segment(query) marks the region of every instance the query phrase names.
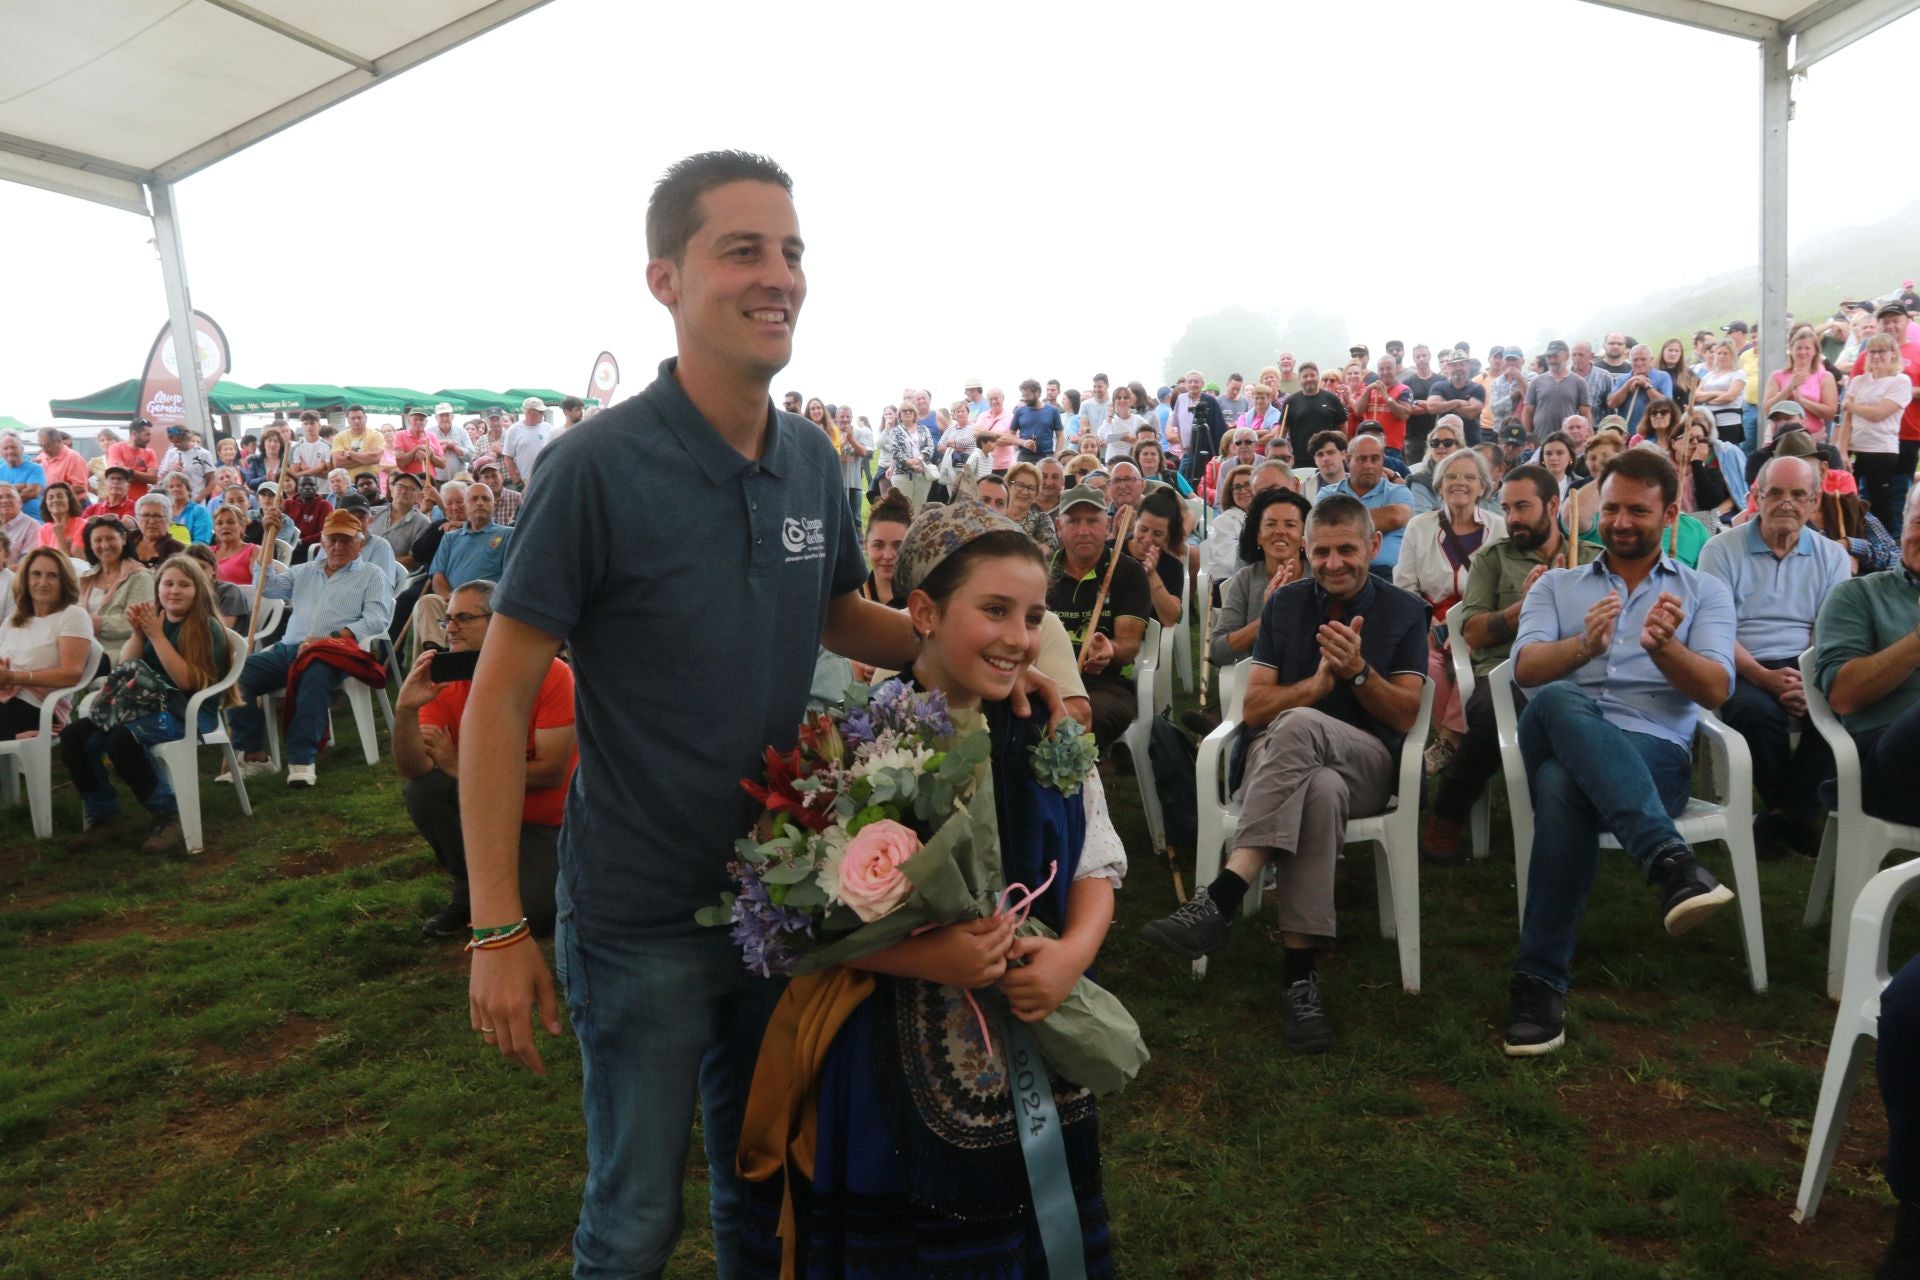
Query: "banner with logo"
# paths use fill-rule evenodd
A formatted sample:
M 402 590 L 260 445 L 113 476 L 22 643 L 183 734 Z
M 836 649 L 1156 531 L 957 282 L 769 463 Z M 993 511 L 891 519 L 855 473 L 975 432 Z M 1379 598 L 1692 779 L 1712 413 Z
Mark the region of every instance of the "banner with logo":
M 601 407 L 609 407 L 620 380 L 619 368 L 615 357 L 609 352 L 603 351 L 597 358 L 590 376 L 590 383 L 585 398 L 597 400 Z
M 136 414 L 147 419 L 161 432 L 174 425 L 184 425 L 186 421 L 180 366 L 170 324 L 164 324 L 154 342 L 145 369 L 136 406 Z M 224 333 L 218 324 L 202 312 L 193 310 L 191 320 L 196 348 L 196 371 L 203 393 L 209 392 L 230 369 L 230 353 Z

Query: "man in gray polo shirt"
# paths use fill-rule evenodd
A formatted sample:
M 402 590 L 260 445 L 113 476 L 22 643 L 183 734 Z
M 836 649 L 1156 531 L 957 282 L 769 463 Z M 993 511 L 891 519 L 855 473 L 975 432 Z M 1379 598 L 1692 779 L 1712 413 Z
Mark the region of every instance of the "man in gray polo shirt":
M 1545 348 L 1549 372 L 1535 378 L 1528 384 L 1520 410 L 1523 422 L 1536 444 L 1560 429 L 1565 419 L 1576 414 L 1584 415 L 1591 412 L 1591 400 L 1585 379 L 1569 369 L 1569 346 L 1556 338 Z
M 758 1043 L 780 985 L 749 975 L 727 931 L 696 927 L 693 913 L 726 890 L 733 842 L 750 828 L 756 808 L 738 782 L 759 776 L 762 748 L 793 745 L 819 643 L 856 660 L 901 670 L 913 661 L 913 639 L 906 615 L 859 599 L 865 570 L 836 455 L 824 432 L 771 406 L 770 379 L 790 361 L 793 330 L 806 290 L 790 178 L 770 160 L 733 151 L 693 156 L 669 168 L 649 202 L 647 286 L 673 316 L 678 351 L 646 391 L 560 435 L 544 450 L 521 512 L 462 728 L 463 818 L 475 929 L 510 925 L 522 917 L 516 866 L 529 712 L 550 660 L 567 641 L 575 669 L 579 756 L 560 840 L 556 955 L 582 1057 L 589 1170 L 574 1248 L 575 1277 L 661 1275 L 681 1230 L 680 1194 L 696 1098 L 702 1103 L 718 1275 L 735 1275 L 744 1196 L 733 1163 Z M 472 952 L 471 1025 L 503 1054 L 540 1072 L 531 1009 L 551 1035 L 560 1031 L 554 988 L 537 942 Z M 644 469 L 609 469 L 607 457 L 642 457 Z

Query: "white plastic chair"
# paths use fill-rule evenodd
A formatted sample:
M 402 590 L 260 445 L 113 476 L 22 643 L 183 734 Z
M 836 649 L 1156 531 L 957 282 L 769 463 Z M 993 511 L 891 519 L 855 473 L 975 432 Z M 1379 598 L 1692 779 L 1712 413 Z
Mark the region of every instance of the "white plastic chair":
M 203 735 L 198 732 L 199 713 L 210 697 L 218 708 L 222 694 L 239 680 L 250 650 L 244 637 L 229 629 L 230 665 L 221 679 L 189 696 L 185 712 L 185 732 L 182 738 L 151 747 L 151 753 L 159 767 L 165 770 L 174 790 L 186 849 L 198 853 L 204 848 L 197 751 L 200 746 L 219 747 L 223 754 L 223 763 L 233 780 L 242 815 L 252 816 L 251 805 L 237 755 L 229 737 L 224 708 L 218 709 L 216 726 Z M 82 714 L 93 704 L 90 697 L 82 707 Z
M 1875 874 L 1857 894 L 1851 913 L 1844 982 L 1793 1218 L 1798 1222 L 1808 1222 L 1815 1216 L 1837 1149 L 1857 1081 L 1863 1048 L 1868 1039 L 1877 1039 L 1881 996 L 1891 979 L 1889 949 L 1894 917 L 1902 901 L 1920 889 L 1920 858 Z
M 24 783 L 35 838 L 47 839 L 52 837 L 52 760 L 57 736 L 54 731 L 54 719 L 57 707 L 63 702 L 78 698 L 93 680 L 104 652 L 98 640 L 91 639 L 78 681 L 47 696 L 41 705 L 38 730 L 32 737 L 0 740 L 0 791 L 8 808 L 18 803 L 18 787 Z
M 1473 693 L 1476 683 L 1471 660 L 1471 651 L 1464 637 L 1463 628 L 1450 622 L 1448 628 L 1449 655 L 1462 706 Z M 1485 789 L 1472 806 L 1469 817 L 1470 846 L 1473 859 L 1480 860 L 1490 856 L 1490 794 Z
M 275 631 L 285 614 L 287 602 L 279 599 L 262 599 L 259 610 L 259 620 L 253 631 L 256 643 L 263 647 L 273 640 Z
M 1810 929 L 1821 921 L 1831 898 L 1834 922 L 1830 933 L 1827 984 L 1829 998 L 1841 999 L 1843 980 L 1848 968 L 1849 930 L 1844 926 L 1855 900 L 1891 852 L 1902 849 L 1920 850 L 1920 829 L 1867 815 L 1863 810 L 1861 765 L 1856 745 L 1815 683 L 1814 652 L 1810 648 L 1799 658 L 1810 721 L 1829 746 L 1836 765 L 1837 804 L 1827 822 L 1808 897 L 1804 923 Z
M 1195 624 L 1196 616 L 1194 605 L 1193 575 L 1182 572 L 1181 613 L 1174 630 L 1174 641 L 1172 647 L 1173 669 L 1178 676 L 1182 688 L 1188 692 L 1193 692 L 1195 667 L 1192 658 L 1192 638 L 1190 632 Z
M 1715 840 L 1724 842 L 1729 850 L 1752 991 L 1762 994 L 1768 985 L 1762 925 L 1760 889 L 1752 831 L 1752 778 L 1750 752 L 1744 739 L 1704 708 L 1698 712 L 1700 739 L 1708 752 L 1715 788 L 1724 799 L 1720 805 L 1694 796 L 1674 823 L 1679 835 L 1693 847 Z M 1518 741 L 1518 716 L 1513 701 L 1513 661 L 1509 658 L 1489 673 L 1513 833 L 1519 918 L 1524 924 L 1534 823 L 1530 788 Z M 1598 840 L 1602 849 L 1621 848 L 1612 833 L 1603 832 Z
M 1395 792 L 1381 813 L 1348 818 L 1345 845 L 1376 844 L 1376 879 L 1382 938 L 1397 940 L 1404 990 L 1417 994 L 1421 985 L 1419 889 L 1418 813 L 1425 738 L 1430 724 L 1434 689 L 1431 681 L 1423 679 L 1420 711 L 1401 748 Z M 1200 743 L 1196 765 L 1197 825 L 1195 884 L 1204 886 L 1217 877 L 1242 811 L 1240 796 L 1226 794 L 1228 753 L 1240 722 L 1249 671 L 1247 660 L 1221 672 L 1223 721 Z M 1243 900 L 1242 915 L 1251 915 L 1259 909 L 1263 886 L 1256 881 Z M 1193 961 L 1194 977 L 1205 977 L 1207 960 Z
M 1137 706 L 1136 716 L 1121 737 L 1131 757 L 1153 848 L 1157 852 L 1165 847 L 1165 825 L 1151 766 L 1149 746 L 1153 721 L 1157 713 L 1171 707 L 1170 676 L 1162 665 L 1168 633 L 1155 620 L 1150 620 L 1134 664 Z
M 393 722 L 391 702 L 384 686 L 372 686 L 349 676 L 341 687 L 346 694 L 366 763 L 372 765 L 379 763 L 380 751 L 373 711 L 374 701 L 377 696 L 391 737 Z M 262 694 L 260 699 L 269 759 L 275 772 L 282 770 L 282 762 L 278 708 L 284 691 Z M 329 710 L 329 733 L 332 737 L 332 718 Z M 372 646 L 362 645 L 371 652 Z M 377 637 L 383 643 L 386 637 Z

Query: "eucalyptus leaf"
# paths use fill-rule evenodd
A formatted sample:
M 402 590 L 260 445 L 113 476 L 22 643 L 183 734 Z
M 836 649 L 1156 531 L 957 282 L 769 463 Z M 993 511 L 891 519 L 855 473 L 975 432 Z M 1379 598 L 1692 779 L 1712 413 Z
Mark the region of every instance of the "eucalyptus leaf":
M 826 905 L 827 895 L 815 880 L 810 879 L 791 886 L 787 892 L 784 905 L 790 908 L 807 910 Z
M 762 878 L 768 885 L 795 885 L 811 877 L 815 871 L 810 862 L 795 861 L 771 867 L 762 873 Z

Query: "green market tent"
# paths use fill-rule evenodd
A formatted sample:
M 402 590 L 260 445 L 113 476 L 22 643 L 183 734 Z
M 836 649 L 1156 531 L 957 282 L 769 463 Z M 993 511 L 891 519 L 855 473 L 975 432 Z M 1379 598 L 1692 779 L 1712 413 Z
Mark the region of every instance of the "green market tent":
M 346 388 L 351 403 L 362 404 L 370 414 L 401 414 L 407 407 L 416 406 L 430 414 L 434 404 L 442 397 L 408 388 L 390 387 L 350 386 Z
M 298 408 L 304 410 L 310 409 L 319 412 L 343 408 L 352 398 L 344 387 L 328 384 L 262 383 L 262 390 L 282 394 L 300 401 Z
M 457 412 L 469 414 L 482 414 L 494 407 L 507 408 L 508 399 L 507 394 L 476 388 L 449 388 L 435 393 L 438 399 L 454 404 Z
M 26 423 L 7 415 L 0 415 L 0 431 L 28 432 L 34 429 Z
M 117 421 L 131 420 L 135 415 L 141 385 L 139 379 L 130 379 L 84 397 L 48 402 L 52 416 L 62 419 Z M 254 414 L 300 409 L 303 402 L 276 389 L 256 388 L 229 381 L 217 382 L 208 397 L 211 409 L 218 414 Z
M 549 389 L 535 388 L 517 388 L 508 390 L 502 394 L 506 397 L 506 407 L 511 416 L 518 416 L 521 403 L 528 397 L 536 397 L 542 400 L 548 408 L 557 410 L 560 402 L 568 394 Z

